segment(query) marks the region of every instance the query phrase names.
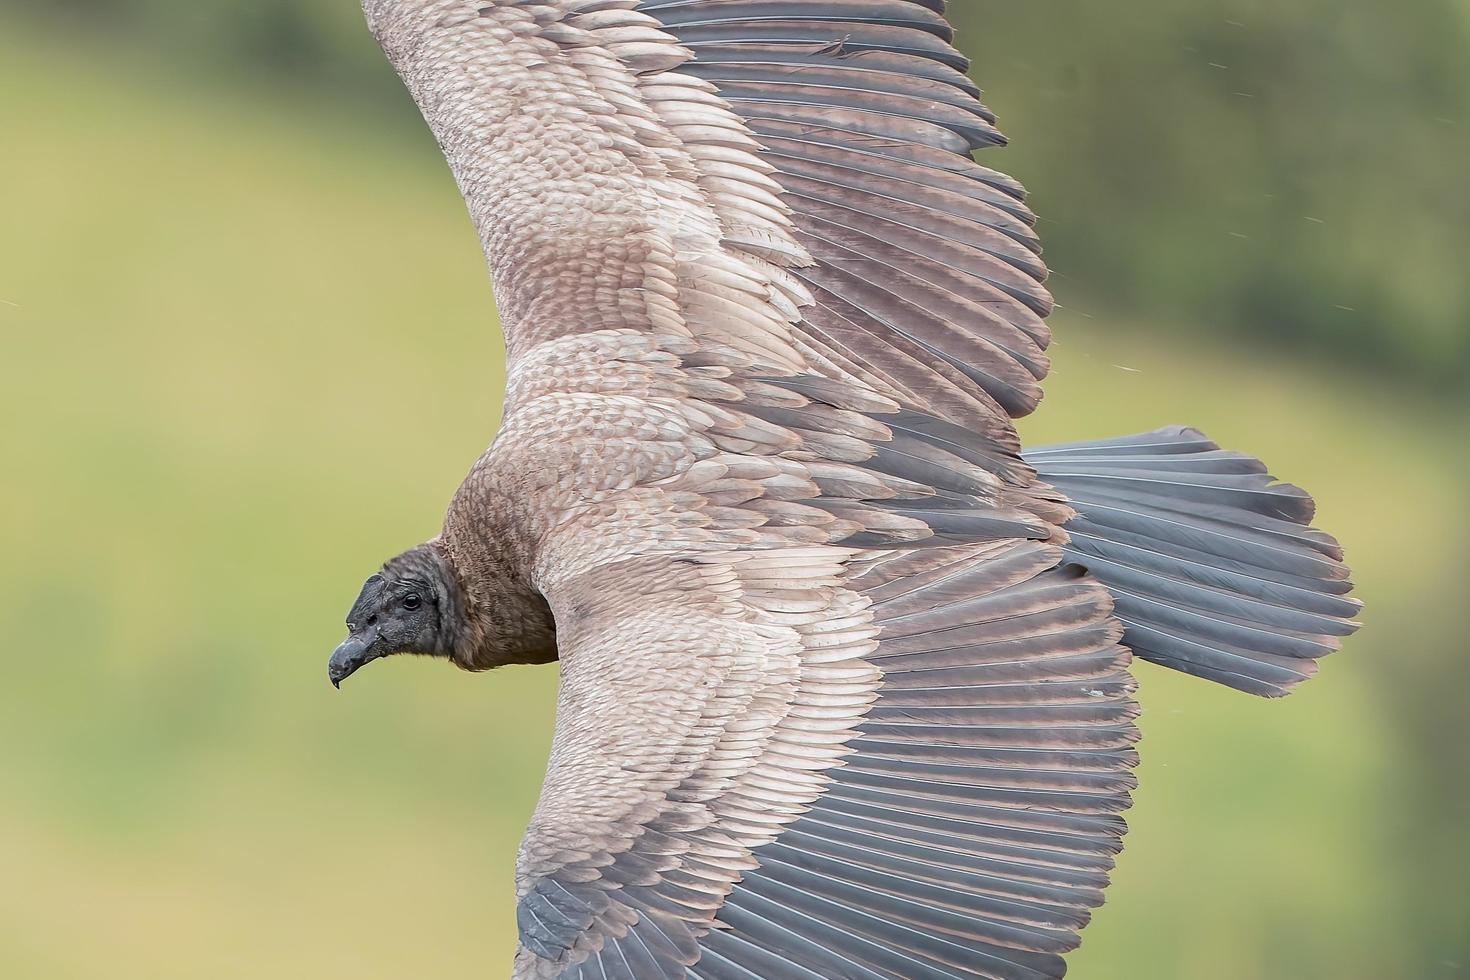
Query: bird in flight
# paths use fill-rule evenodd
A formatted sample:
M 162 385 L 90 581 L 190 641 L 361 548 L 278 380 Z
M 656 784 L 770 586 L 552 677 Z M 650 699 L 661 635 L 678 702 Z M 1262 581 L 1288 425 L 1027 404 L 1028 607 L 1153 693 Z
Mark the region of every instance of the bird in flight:
M 494 280 L 509 362 L 503 426 L 451 500 L 440 535 L 389 561 L 364 584 L 328 670 L 335 685 L 372 660 L 403 652 L 440 657 L 468 670 L 560 661 L 556 730 L 544 784 L 517 860 L 517 980 L 949 980 L 1059 978 L 1120 851 L 1135 759 L 1134 657 L 1262 696 L 1286 694 L 1356 627 L 1347 570 L 1335 540 L 1311 526 L 1312 498 L 1188 427 L 1023 451 L 1012 421 L 1036 408 L 1049 365 L 1045 268 L 1021 186 L 971 157 L 1003 141 L 952 43 L 941 0 L 365 0 L 368 23 L 440 143 L 476 227 Z

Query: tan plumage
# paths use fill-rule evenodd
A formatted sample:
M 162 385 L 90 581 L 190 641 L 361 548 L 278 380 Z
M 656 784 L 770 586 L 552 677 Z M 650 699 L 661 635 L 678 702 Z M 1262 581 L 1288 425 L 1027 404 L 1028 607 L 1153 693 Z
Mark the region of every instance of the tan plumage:
M 1130 652 L 1261 694 L 1283 694 L 1350 630 L 1354 606 L 1335 542 L 1310 528 L 1310 499 L 1187 428 L 1022 454 L 1011 419 L 1035 408 L 1048 367 L 1045 271 L 1018 184 L 971 161 L 970 151 L 1002 141 L 955 51 L 936 0 L 366 0 L 369 23 L 424 113 L 462 190 L 494 276 L 510 366 L 503 427 L 453 499 L 440 537 L 393 560 L 365 586 L 331 666 L 333 681 L 390 652 L 434 653 L 472 670 L 561 659 L 557 732 L 542 796 L 518 855 L 519 978 L 600 980 L 1059 977 L 1119 850 L 1135 757 Z

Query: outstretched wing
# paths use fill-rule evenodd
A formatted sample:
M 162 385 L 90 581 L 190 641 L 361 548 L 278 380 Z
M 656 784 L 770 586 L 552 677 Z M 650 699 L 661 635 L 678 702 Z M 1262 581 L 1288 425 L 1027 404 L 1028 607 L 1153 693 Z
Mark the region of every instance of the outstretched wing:
M 1054 545 L 1008 540 L 854 560 L 851 552 L 821 547 L 636 559 L 596 569 L 552 590 L 563 668 L 556 737 L 543 796 L 521 849 L 518 977 L 589 980 L 864 980 L 1059 977 L 1119 850 L 1134 758 L 1132 683 L 1106 591 L 1080 573 L 1059 571 Z
M 464 192 L 491 264 L 511 362 L 547 339 L 604 329 L 680 334 L 732 346 L 774 367 L 852 381 L 938 416 L 1015 443 L 1009 419 L 1034 408 L 1047 367 L 1044 316 L 1051 306 L 1030 214 L 1015 181 L 972 162 L 969 151 L 1002 141 L 954 49 L 935 0 L 443 0 L 366 0 L 371 25 L 424 112 Z

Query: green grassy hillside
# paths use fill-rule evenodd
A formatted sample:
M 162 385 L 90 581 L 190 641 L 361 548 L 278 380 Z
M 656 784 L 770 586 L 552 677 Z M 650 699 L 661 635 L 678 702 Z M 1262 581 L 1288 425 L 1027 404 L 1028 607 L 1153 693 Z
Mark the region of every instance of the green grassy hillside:
M 476 243 L 431 140 L 361 128 L 324 110 L 193 89 L 9 33 L 0 44 L 5 179 L 0 182 L 0 554 L 0 634 L 7 640 L 0 732 L 0 975 L 21 978 L 372 978 L 502 976 L 513 942 L 511 871 L 516 840 L 535 797 L 552 721 L 554 673 L 522 668 L 473 677 L 425 660 L 393 661 L 333 692 L 323 668 L 360 581 L 385 557 L 432 534 L 451 491 L 495 429 L 503 380 L 498 333 Z M 1409 392 L 1317 371 L 1309 357 L 1270 368 L 1249 348 L 1174 343 L 1169 330 L 1062 310 L 1050 398 L 1024 432 L 1033 441 L 1091 436 L 1186 421 L 1271 461 L 1279 474 L 1318 492 L 1321 523 L 1341 535 L 1360 577 L 1367 629 L 1295 698 L 1269 704 L 1143 667 L 1144 762 L 1130 848 L 1074 967 L 1083 980 L 1446 977 L 1464 905 L 1450 852 L 1430 857 L 1447 814 L 1429 810 L 1443 776 L 1426 765 L 1427 728 L 1451 703 L 1431 680 L 1452 659 L 1448 580 L 1466 539 L 1463 471 L 1449 454 L 1461 421 Z

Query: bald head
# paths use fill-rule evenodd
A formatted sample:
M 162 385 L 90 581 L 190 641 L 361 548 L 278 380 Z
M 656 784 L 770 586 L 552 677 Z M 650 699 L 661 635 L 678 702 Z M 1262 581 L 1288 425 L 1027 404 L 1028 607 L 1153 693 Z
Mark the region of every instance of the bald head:
M 452 656 L 464 632 L 463 603 L 457 578 L 440 548 L 434 542 L 418 546 L 387 562 L 380 571 L 367 579 L 347 616 L 348 638 L 336 649 L 329 662 L 329 677 L 336 686 L 366 663 L 401 652 L 444 657 Z

